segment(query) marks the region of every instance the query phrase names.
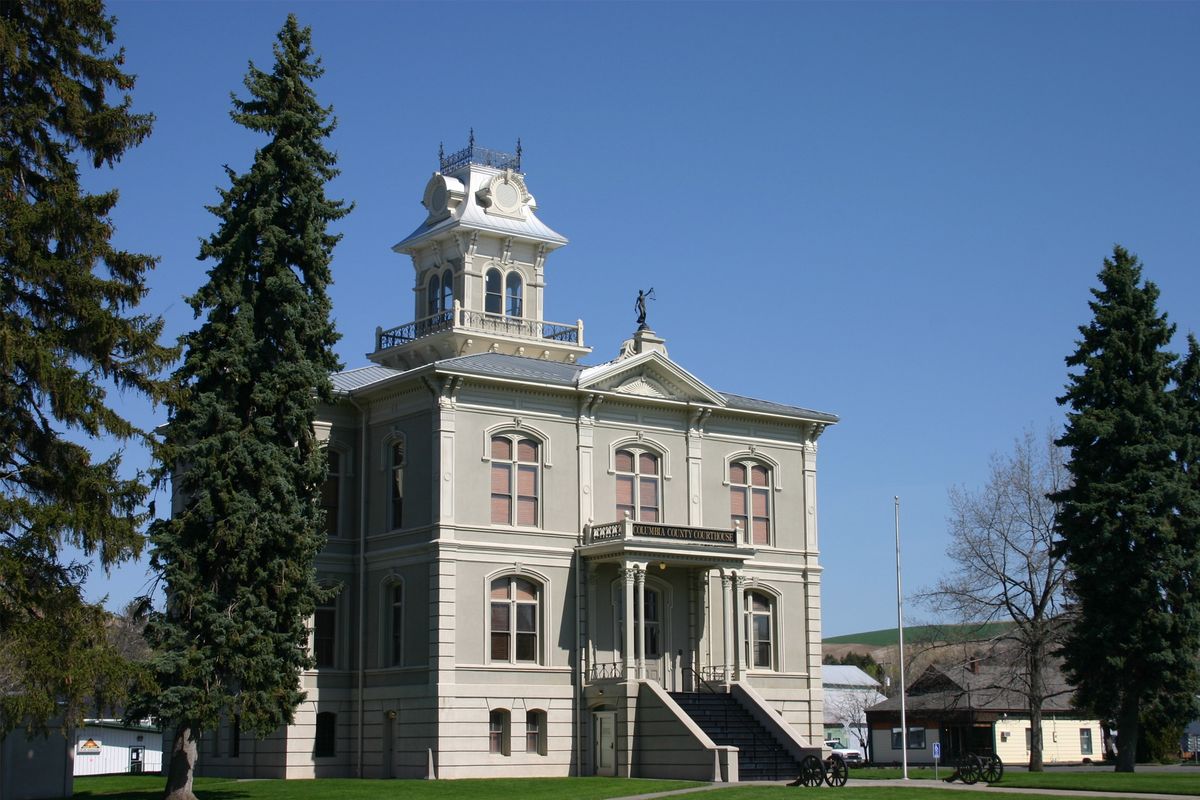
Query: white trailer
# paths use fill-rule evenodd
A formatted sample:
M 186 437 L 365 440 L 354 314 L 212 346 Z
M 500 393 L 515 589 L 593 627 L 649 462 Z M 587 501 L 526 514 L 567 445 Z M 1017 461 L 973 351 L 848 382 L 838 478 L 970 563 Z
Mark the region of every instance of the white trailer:
M 158 773 L 162 768 L 163 734 L 161 729 L 151 724 L 125 724 L 119 720 L 90 719 L 75 731 L 74 776 L 151 772 Z

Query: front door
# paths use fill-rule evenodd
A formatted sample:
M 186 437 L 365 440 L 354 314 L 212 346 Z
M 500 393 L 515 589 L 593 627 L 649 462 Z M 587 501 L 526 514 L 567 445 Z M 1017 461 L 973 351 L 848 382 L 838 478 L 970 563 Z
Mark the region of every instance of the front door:
M 609 776 L 616 776 L 615 740 L 615 721 L 616 715 L 614 711 L 594 712 L 593 719 L 593 742 L 594 746 L 593 761 L 596 775 Z

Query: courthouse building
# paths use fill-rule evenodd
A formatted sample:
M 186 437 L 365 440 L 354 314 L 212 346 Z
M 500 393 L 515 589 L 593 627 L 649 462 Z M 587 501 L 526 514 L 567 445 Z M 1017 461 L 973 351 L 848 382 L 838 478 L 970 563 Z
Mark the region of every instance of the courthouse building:
M 835 415 L 718 391 L 669 357 L 666 341 L 642 322 L 613 358 L 592 357 L 581 322 L 548 322 L 542 314 L 553 273 L 552 254 L 568 240 L 540 220 L 516 154 L 478 148 L 472 140 L 467 149 L 443 158 L 424 190 L 425 217 L 393 250 L 412 262 L 415 299 L 411 322 L 377 330 L 370 364 L 333 375 L 338 401 L 319 410 L 317 428 L 329 454 L 330 476 L 324 492 L 329 541 L 318 561 L 319 575 L 341 593 L 312 620 L 313 669 L 302 676 L 308 696 L 292 725 L 262 743 L 240 735 L 232 719 L 201 745 L 200 773 L 252 777 L 439 777 L 607 775 L 714 779 L 771 775 L 753 744 L 725 736 L 690 703 L 693 698 L 733 704 L 772 740 L 779 775 L 795 773 L 777 759 L 819 753 L 823 734 L 817 505 L 817 441 Z

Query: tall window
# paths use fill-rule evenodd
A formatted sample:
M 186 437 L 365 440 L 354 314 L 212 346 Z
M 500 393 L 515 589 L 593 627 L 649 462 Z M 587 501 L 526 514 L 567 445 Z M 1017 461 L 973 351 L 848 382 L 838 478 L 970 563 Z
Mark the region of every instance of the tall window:
M 427 316 L 434 316 L 441 308 L 441 279 L 439 275 L 435 274 L 429 280 L 426 294 L 427 304 Z
M 526 714 L 526 752 L 541 755 L 546 755 L 546 735 L 545 731 L 546 715 L 544 711 L 536 710 L 529 710 Z
M 316 716 L 314 739 L 314 747 L 313 756 L 318 757 L 331 757 L 336 755 L 336 714 L 332 712 L 319 712 Z
M 443 273 L 442 280 L 441 311 L 448 311 L 452 309 L 454 304 L 454 285 L 452 270 L 448 269 Z
M 519 272 L 513 271 L 508 274 L 506 280 L 505 292 L 506 306 L 506 315 L 513 317 L 522 317 L 522 280 Z
M 746 597 L 746 609 L 748 664 L 755 669 L 773 669 L 773 607 L 769 598 L 760 592 L 747 592 Z
M 1090 728 L 1079 728 L 1080 742 L 1080 749 L 1081 755 L 1089 756 L 1093 754 L 1092 743 L 1092 732 Z
M 497 269 L 489 269 L 485 277 L 485 313 L 500 315 L 503 309 L 503 292 L 501 272 Z
M 536 663 L 539 659 L 539 647 L 540 587 L 532 581 L 513 576 L 505 576 L 492 581 L 490 587 L 490 658 L 491 662 Z
M 651 522 L 660 522 L 660 459 L 656 454 L 642 451 L 618 450 L 615 455 L 616 489 L 616 511 L 619 519 L 627 515 L 636 520 Z
M 399 584 L 394 584 L 391 590 L 390 623 L 390 657 L 389 664 L 394 665 L 402 664 L 403 624 L 403 586 Z
M 405 460 L 405 441 L 402 437 L 393 441 L 390 446 L 390 498 L 389 521 L 392 529 L 397 529 L 403 527 L 404 474 Z
M 539 466 L 540 444 L 531 439 L 500 435 L 491 438 L 491 520 L 493 524 L 534 527 L 538 525 L 539 514 L 540 481 Z
M 240 730 L 241 720 L 240 715 L 235 714 L 232 719 L 230 730 L 231 741 L 229 757 L 236 758 L 240 757 Z
M 509 711 L 501 709 L 496 709 L 489 712 L 489 752 L 495 754 L 510 755 L 509 743 Z
M 339 535 L 340 491 L 341 477 L 341 456 L 337 451 L 326 448 L 328 472 L 322 488 L 321 499 L 322 508 L 325 514 L 325 531 L 327 535 L 333 537 Z
M 757 545 L 767 545 L 770 541 L 770 471 L 761 464 L 735 462 L 731 464 L 729 473 L 731 497 L 731 523 L 742 528 L 749 543 Z
M 314 612 L 313 635 L 313 657 L 318 668 L 335 666 L 336 644 L 336 622 L 337 614 L 336 605 L 330 605 L 318 606 Z

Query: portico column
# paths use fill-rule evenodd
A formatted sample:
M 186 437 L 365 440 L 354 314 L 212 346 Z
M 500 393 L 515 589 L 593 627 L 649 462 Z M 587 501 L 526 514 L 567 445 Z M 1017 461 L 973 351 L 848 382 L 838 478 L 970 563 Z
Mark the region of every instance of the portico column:
M 732 666 L 731 653 L 733 645 L 733 632 L 731 628 L 731 619 L 732 605 L 731 590 L 732 576 L 722 569 L 721 574 L 722 600 L 723 657 L 723 681 L 726 685 L 730 682 Z
M 645 634 L 646 619 L 645 610 L 645 565 L 636 565 L 635 578 L 636 582 L 637 656 L 637 677 L 645 680 L 645 645 L 646 641 Z
M 585 574 L 586 578 L 585 612 L 584 616 L 586 628 L 586 645 L 585 656 L 587 662 L 585 676 L 594 671 L 596 663 L 596 618 L 598 614 L 597 599 L 598 567 L 594 564 L 588 564 Z
M 744 677 L 745 644 L 744 639 L 745 630 L 744 609 L 744 590 L 745 580 L 744 576 L 738 574 L 733 577 L 733 606 L 734 648 L 733 652 L 734 664 L 734 681 L 741 681 Z
M 634 606 L 634 570 L 631 564 L 625 563 L 621 571 L 624 587 L 623 619 L 624 639 L 622 659 L 623 663 L 622 680 L 628 680 L 633 677 L 634 651 L 634 631 L 632 610 Z

